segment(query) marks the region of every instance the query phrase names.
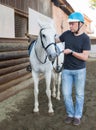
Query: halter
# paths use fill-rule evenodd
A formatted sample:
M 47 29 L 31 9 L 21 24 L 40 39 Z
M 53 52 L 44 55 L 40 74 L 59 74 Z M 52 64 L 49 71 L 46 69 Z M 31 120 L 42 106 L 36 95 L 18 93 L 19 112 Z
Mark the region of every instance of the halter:
M 45 47 L 42 39 L 42 30 L 46 29 L 44 28 L 43 27 L 40 31 L 40 36 L 43 49 L 44 47 L 45 52 L 48 48 L 49 47 L 52 45 L 55 45 L 55 43 L 51 43 Z
M 55 48 L 57 52 L 59 49 L 59 53 L 57 57 L 56 58 L 56 69 L 54 66 L 53 68 L 56 73 L 60 73 L 62 70 L 64 66 L 64 60 L 63 58 L 63 63 L 61 63 L 62 65 L 60 68 L 59 64 L 59 55 L 65 51 L 62 50 L 61 52 L 58 47 Z M 54 64 L 54 63 L 55 62 L 51 63 Z
M 46 29 L 47 28 L 42 28 L 40 31 L 40 35 L 42 46 L 46 52 L 49 46 L 50 47 L 52 45 L 56 46 L 56 43 L 51 43 L 45 47 L 43 42 L 42 35 L 42 30 Z M 43 64 L 45 64 L 48 56 L 46 55 L 44 62 L 42 62 L 39 58 L 37 54 L 36 50 L 35 48 L 35 53 L 37 57 L 37 58 L 39 61 L 40 62 Z

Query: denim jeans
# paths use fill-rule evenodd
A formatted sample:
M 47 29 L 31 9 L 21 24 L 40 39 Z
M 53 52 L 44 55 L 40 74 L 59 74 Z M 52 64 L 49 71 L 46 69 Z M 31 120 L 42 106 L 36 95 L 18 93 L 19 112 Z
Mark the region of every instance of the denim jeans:
M 82 69 L 76 70 L 70 70 L 64 69 L 62 72 L 62 93 L 64 98 L 65 108 L 66 106 L 66 111 L 68 115 L 68 116 L 72 117 L 81 118 L 82 116 L 83 111 L 84 99 L 84 90 L 85 86 L 86 74 L 86 68 Z M 75 97 L 74 97 L 75 99 L 73 100 L 73 85 L 74 87 L 74 91 Z

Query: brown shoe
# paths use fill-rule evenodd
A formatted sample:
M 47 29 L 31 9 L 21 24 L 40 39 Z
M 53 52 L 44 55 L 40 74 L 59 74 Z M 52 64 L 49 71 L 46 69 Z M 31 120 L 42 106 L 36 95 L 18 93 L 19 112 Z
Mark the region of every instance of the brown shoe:
M 81 124 L 81 122 L 80 118 L 74 118 L 73 125 L 76 125 L 77 126 Z
M 65 123 L 68 124 L 72 123 L 73 119 L 73 117 L 68 117 L 65 119 Z

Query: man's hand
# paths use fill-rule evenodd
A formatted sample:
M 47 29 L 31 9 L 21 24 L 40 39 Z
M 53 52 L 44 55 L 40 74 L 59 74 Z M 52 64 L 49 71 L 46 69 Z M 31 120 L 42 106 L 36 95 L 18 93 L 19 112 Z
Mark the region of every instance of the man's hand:
M 65 55 L 73 53 L 72 52 L 72 50 L 70 49 L 65 49 L 64 52 Z
M 60 43 L 61 42 L 59 38 L 59 35 L 55 35 L 55 41 L 56 43 Z

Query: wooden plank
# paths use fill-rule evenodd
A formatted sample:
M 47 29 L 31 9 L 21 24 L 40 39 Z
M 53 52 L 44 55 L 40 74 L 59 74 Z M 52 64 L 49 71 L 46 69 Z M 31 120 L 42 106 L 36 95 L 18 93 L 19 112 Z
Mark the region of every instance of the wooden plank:
M 25 32 L 25 36 L 27 36 L 28 40 L 29 43 L 37 39 L 38 36 L 37 35 L 33 35 L 26 33 Z
M 0 85 L 0 93 L 12 87 L 13 87 L 21 82 L 22 82 L 30 78 L 32 78 L 32 74 L 30 73 L 29 73 L 25 75 L 16 79 L 11 80 L 11 81 L 4 84 Z
M 21 37 L 23 38 L 19 37 L 14 37 L 16 38 L 0 38 L 0 44 L 3 43 L 13 43 L 14 46 L 14 43 L 20 43 L 21 44 L 28 43 L 28 39 L 24 37 L 25 38 Z
M 33 79 L 31 78 L 29 79 L 28 79 L 23 82 L 22 82 L 19 84 L 13 87 L 8 89 L 5 91 L 1 93 L 0 94 L 0 102 L 1 102 L 6 99 L 14 95 L 15 95 L 21 91 L 29 87 L 32 87 L 33 85 Z M 42 75 L 40 75 L 40 80 L 43 80 L 44 78 L 44 76 Z
M 33 83 L 33 81 L 30 77 L 30 79 L 26 80 L 23 82 L 11 88 L 10 88 L 5 91 L 1 93 L 0 94 L 0 102 L 6 99 L 11 96 L 15 95 L 16 94 L 22 90 L 23 90 L 28 87 Z
M 29 64 L 29 62 L 25 63 L 17 65 L 13 64 L 15 65 L 10 67 L 0 69 L 0 76 L 13 72 L 18 71 L 18 70 L 26 68 Z
M 28 44 L 24 43 L 25 44 L 17 43 L 12 44 L 14 43 L 0 43 L 0 52 L 5 51 L 12 51 L 23 50 L 27 50 L 28 48 Z
M 0 52 L 0 60 L 5 60 L 12 59 L 16 58 L 15 59 L 17 58 L 28 57 L 28 51 L 26 50 L 22 51 L 18 51 L 10 52 Z
M 25 68 L 24 69 L 16 71 L 17 72 L 13 72 L 2 76 L 0 76 L 0 84 L 3 84 L 8 82 L 14 79 L 16 80 L 16 78 L 18 78 L 28 73 Z
M 27 58 L 14 59 L 2 61 L 0 61 L 0 69 L 3 68 L 15 65 L 23 63 L 29 62 L 29 57 Z

